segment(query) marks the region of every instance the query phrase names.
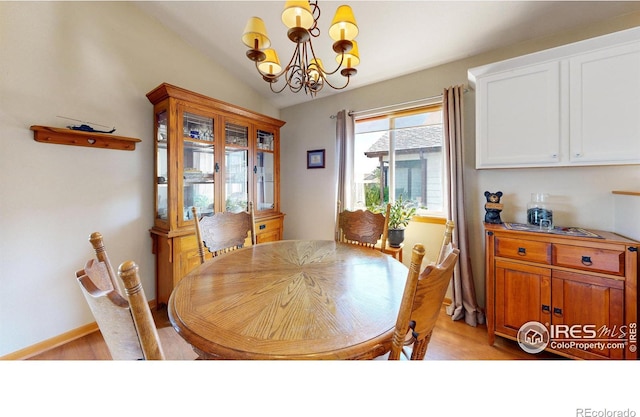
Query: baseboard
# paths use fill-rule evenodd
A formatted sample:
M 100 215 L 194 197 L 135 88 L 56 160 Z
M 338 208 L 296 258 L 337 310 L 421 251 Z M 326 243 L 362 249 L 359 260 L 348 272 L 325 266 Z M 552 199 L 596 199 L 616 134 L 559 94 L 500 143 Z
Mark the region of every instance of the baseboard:
M 98 326 L 97 323 L 93 322 L 70 331 L 38 343 L 7 355 L 0 357 L 0 360 L 22 360 L 27 359 L 82 337 L 92 333 L 98 330 Z
M 65 344 L 99 330 L 99 328 L 96 322 L 93 322 L 72 330 L 20 350 L 0 357 L 0 360 L 24 360 Z M 156 300 L 149 301 L 150 309 L 156 308 Z

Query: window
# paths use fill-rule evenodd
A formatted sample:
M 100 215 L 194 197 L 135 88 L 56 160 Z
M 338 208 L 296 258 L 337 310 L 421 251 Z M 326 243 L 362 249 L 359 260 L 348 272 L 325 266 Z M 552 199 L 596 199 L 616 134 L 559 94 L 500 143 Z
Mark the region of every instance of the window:
M 418 209 L 417 214 L 424 215 L 439 216 L 443 215 L 447 198 L 445 194 L 444 179 L 442 106 L 439 104 L 369 117 L 363 116 L 355 118 L 355 133 L 353 174 L 354 182 L 352 200 L 357 208 L 375 208 L 402 197 L 404 201 L 411 201 Z

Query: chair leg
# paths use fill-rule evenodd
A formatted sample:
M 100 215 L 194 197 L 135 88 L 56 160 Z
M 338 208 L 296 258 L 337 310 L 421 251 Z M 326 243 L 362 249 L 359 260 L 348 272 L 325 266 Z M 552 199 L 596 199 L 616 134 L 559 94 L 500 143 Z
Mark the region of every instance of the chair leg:
M 411 356 L 411 360 L 423 360 L 426 354 L 427 349 L 431 336 L 430 332 L 425 338 L 417 341 L 414 344 Z

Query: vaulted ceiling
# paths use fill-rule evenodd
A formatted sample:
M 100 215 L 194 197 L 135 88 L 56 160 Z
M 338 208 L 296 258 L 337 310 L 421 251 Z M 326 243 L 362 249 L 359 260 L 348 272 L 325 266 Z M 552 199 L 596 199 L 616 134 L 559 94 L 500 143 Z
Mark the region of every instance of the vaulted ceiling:
M 358 43 L 361 60 L 357 73 L 347 88 L 352 89 L 428 68 L 527 40 L 543 37 L 606 19 L 640 10 L 640 2 L 630 1 L 408 1 L 371 1 L 345 0 L 340 2 L 319 0 L 321 15 L 319 20 L 320 36 L 312 40 L 316 54 L 325 62 L 335 63 L 330 39 L 327 31 L 337 7 L 341 4 L 349 4 L 353 9 L 359 28 Z M 269 36 L 283 63 L 288 62 L 295 45 L 286 37 L 286 29 L 280 18 L 285 1 L 144 1 L 136 3 L 139 8 L 155 18 L 179 36 L 240 78 L 269 100 L 279 109 L 310 100 L 309 95 L 286 92 L 274 94 L 258 74 L 253 63 L 244 55 L 247 49 L 240 39 L 246 23 L 250 16 L 259 16 L 265 21 Z M 339 92 L 325 87 L 317 97 Z

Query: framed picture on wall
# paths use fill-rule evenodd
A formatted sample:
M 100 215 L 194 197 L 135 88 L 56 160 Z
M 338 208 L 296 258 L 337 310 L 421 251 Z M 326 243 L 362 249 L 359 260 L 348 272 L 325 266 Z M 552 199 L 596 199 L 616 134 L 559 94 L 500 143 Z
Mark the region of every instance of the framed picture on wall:
M 313 150 L 307 151 L 307 168 L 310 169 L 321 168 L 325 168 L 325 149 L 319 150 Z

